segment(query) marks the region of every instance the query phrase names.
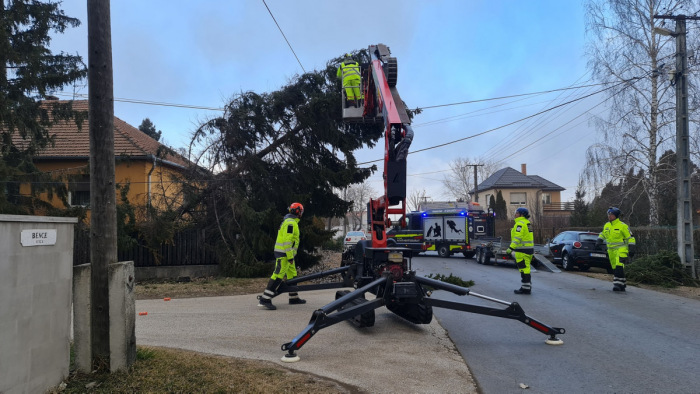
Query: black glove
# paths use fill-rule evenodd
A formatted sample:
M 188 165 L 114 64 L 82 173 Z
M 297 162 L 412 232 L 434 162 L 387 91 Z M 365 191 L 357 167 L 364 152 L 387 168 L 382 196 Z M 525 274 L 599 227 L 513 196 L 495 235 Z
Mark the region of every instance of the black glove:
M 288 259 L 288 263 L 291 265 L 294 265 L 294 258 L 290 259 Z
M 595 243 L 596 247 L 597 247 L 601 246 L 603 243 L 603 239 L 601 238 L 597 238 L 596 241 L 596 245 Z
M 634 257 L 636 250 L 636 246 L 635 244 L 632 244 L 628 245 L 628 256 L 630 257 Z

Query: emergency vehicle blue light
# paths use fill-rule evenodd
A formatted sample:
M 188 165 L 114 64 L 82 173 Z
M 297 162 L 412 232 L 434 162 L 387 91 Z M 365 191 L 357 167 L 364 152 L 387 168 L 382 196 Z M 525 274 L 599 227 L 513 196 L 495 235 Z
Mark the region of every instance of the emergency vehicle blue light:
M 465 211 L 461 211 L 459 214 L 462 216 L 465 216 L 466 214 L 466 212 Z
M 421 216 L 426 217 L 427 215 L 427 214 L 425 211 L 424 214 L 423 212 Z

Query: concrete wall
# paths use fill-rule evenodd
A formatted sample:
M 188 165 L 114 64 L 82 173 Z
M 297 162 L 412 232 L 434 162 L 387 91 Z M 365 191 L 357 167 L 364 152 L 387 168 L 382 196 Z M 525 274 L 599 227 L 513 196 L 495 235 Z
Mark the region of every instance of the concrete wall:
M 64 218 L 10 215 L 0 215 L 0 393 L 39 393 L 59 384 L 69 374 L 73 244 L 75 218 Z

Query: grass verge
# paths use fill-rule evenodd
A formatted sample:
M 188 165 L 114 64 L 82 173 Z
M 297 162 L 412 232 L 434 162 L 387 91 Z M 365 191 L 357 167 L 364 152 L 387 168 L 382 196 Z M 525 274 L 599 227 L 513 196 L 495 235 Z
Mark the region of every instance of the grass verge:
M 329 379 L 306 373 L 298 373 L 268 362 L 199 354 L 194 352 L 163 348 L 139 346 L 137 350 L 137 361 L 126 371 L 114 373 L 95 372 L 88 374 L 72 372 L 68 379 L 64 382 L 65 387 L 55 388 L 52 393 L 225 393 L 363 393 L 360 389 Z

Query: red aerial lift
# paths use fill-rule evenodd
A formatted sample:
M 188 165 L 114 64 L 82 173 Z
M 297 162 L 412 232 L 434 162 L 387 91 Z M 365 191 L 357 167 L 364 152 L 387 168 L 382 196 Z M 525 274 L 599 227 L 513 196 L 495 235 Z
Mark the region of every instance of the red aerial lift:
M 406 157 L 413 138 L 413 132 L 408 114 L 395 86 L 397 78 L 397 65 L 396 58 L 390 56 L 389 48 L 382 44 L 369 47 L 370 63 L 362 68 L 362 82 L 361 89 L 365 98 L 362 106 L 345 108 L 345 94 L 343 94 L 343 119 L 348 122 L 361 121 L 383 121 L 385 128 L 385 147 L 383 180 L 385 195 L 371 200 L 368 205 L 368 219 L 372 236 L 372 247 L 382 248 L 387 246 L 386 228 L 390 226 L 389 215 L 398 215 L 404 219 L 406 211 Z
M 299 361 L 296 351 L 321 329 L 347 320 L 362 328 L 374 326 L 374 310 L 382 306 L 414 324 L 429 324 L 432 319 L 432 306 L 517 320 L 549 336 L 545 343 L 556 345 L 564 343 L 555 336 L 566 331 L 562 328 L 551 327 L 526 315 L 518 303 L 504 301 L 472 292 L 467 288 L 416 275 L 411 266 L 412 249 L 401 247 L 387 247 L 386 227 L 390 225 L 389 215 L 400 215 L 400 225 L 404 226 L 406 190 L 406 157 L 414 135 L 406 109 L 396 90 L 397 68 L 396 58 L 390 57 L 389 48 L 382 44 L 369 46 L 370 63 L 362 67 L 362 89 L 365 98 L 364 103 L 356 108 L 346 108 L 343 96 L 343 117 L 346 122 L 383 122 L 385 127 L 384 195 L 369 202 L 368 206 L 372 235 L 372 241 L 360 241 L 354 248 L 344 252 L 341 267 L 288 280 L 279 287 L 278 293 L 349 287 L 355 290 L 341 290 L 336 293 L 336 300 L 313 312 L 309 325 L 291 341 L 280 346 L 287 353 L 281 360 L 285 362 Z M 431 298 L 429 288 L 448 291 L 458 295 L 470 295 L 507 306 L 505 310 Z M 342 280 L 334 283 L 316 283 L 301 285 L 299 283 L 340 273 Z M 366 293 L 375 294 L 375 298 L 371 300 L 365 298 Z

